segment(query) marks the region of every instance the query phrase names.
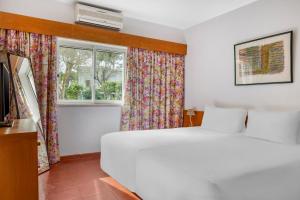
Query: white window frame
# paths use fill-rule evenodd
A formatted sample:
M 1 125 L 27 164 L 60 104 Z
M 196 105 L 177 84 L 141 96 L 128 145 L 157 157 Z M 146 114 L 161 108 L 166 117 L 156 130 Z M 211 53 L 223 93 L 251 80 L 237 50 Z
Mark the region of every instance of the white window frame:
M 127 56 L 127 47 L 112 45 L 110 45 L 99 43 L 85 41 L 69 39 L 65 38 L 58 38 L 57 43 L 57 52 L 59 52 L 59 47 L 62 46 L 78 49 L 92 50 L 93 59 L 92 62 L 93 67 L 92 68 L 93 77 L 94 77 L 91 82 L 92 94 L 92 99 L 90 100 L 63 100 L 59 99 L 59 95 L 58 94 L 59 90 L 57 89 L 57 101 L 58 105 L 63 106 L 96 106 L 94 105 L 103 106 L 119 106 L 123 105 L 124 100 L 125 86 L 125 79 Z M 96 100 L 95 97 L 95 70 L 96 64 L 95 66 L 96 52 L 98 51 L 110 51 L 124 54 L 124 61 L 122 73 L 122 100 Z M 57 55 L 57 75 L 59 72 L 59 55 Z M 58 88 L 58 78 L 57 81 L 57 86 Z

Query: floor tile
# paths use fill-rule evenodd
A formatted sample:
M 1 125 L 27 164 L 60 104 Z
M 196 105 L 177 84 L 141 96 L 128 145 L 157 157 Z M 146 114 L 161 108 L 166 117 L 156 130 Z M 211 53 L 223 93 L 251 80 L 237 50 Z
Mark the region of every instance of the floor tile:
M 100 165 L 100 160 L 99 156 L 90 156 L 85 159 L 83 156 L 79 159 L 73 158 L 64 160 L 58 164 L 52 166 L 50 171 L 46 172 L 39 176 L 39 190 L 40 200 L 140 200 L 137 196 L 132 193 L 118 183 L 101 170 Z

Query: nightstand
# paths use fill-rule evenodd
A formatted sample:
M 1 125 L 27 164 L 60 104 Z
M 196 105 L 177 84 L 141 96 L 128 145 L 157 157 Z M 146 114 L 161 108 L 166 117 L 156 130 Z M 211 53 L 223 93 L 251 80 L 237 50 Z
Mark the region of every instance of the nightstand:
M 202 120 L 204 112 L 202 111 L 195 111 L 195 115 L 194 116 L 188 116 L 187 114 L 187 110 L 184 110 L 183 115 L 183 127 L 191 127 L 190 118 L 191 117 L 191 119 L 193 126 L 201 126 L 202 122 Z

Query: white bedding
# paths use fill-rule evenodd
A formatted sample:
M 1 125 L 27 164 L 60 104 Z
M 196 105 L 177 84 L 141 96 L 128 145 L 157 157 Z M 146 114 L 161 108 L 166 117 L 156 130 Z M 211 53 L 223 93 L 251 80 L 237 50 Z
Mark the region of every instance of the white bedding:
M 130 190 L 135 192 L 136 172 L 136 157 L 139 152 L 144 149 L 153 148 L 170 145 L 179 144 L 192 143 L 196 141 L 207 140 L 213 139 L 221 137 L 228 137 L 227 134 L 220 133 L 204 130 L 199 127 L 194 127 L 190 128 L 165 129 L 157 130 L 138 131 L 126 132 L 118 132 L 105 135 L 101 139 L 101 166 L 103 170 L 119 182 Z
M 299 145 L 284 145 L 256 139 L 240 135 L 242 136 L 230 136 L 213 140 L 199 141 L 187 144 L 180 144 L 141 150 L 138 155 L 136 162 L 136 192 L 144 200 L 253 200 L 300 200 L 300 149 Z

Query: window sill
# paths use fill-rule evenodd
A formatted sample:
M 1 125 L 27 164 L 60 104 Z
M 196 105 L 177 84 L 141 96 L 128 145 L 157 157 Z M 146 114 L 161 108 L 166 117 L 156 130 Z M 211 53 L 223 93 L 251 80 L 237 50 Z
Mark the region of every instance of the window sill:
M 117 102 L 107 103 L 85 103 L 79 102 L 81 103 L 75 102 L 58 102 L 57 105 L 59 107 L 122 107 L 123 105 L 123 103 L 122 102 L 118 103 Z

